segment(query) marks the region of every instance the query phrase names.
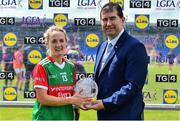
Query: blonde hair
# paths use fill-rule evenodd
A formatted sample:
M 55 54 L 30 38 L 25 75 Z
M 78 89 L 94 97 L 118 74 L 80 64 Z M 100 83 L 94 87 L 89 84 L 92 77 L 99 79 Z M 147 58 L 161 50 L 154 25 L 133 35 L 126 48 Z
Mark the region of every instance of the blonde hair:
M 49 27 L 45 33 L 44 34 L 44 38 L 46 45 L 49 41 L 49 39 L 50 33 L 54 31 L 63 32 L 65 36 L 65 38 L 67 43 L 68 39 L 66 33 L 66 32 L 62 27 L 53 25 L 54 26 Z

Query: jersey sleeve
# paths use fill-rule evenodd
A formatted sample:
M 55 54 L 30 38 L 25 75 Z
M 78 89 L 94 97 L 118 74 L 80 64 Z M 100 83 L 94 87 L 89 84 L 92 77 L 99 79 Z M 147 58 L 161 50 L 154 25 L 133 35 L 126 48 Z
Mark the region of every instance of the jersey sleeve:
M 43 89 L 48 90 L 48 77 L 45 69 L 42 65 L 38 64 L 37 64 L 34 69 L 32 74 L 34 83 L 34 90 L 35 88 L 39 88 Z

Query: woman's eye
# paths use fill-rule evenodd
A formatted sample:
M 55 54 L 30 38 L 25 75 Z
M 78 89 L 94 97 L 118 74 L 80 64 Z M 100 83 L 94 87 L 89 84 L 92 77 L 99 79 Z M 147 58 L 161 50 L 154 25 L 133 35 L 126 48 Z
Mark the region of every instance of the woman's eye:
M 56 43 L 58 41 L 56 40 L 52 40 L 52 43 Z

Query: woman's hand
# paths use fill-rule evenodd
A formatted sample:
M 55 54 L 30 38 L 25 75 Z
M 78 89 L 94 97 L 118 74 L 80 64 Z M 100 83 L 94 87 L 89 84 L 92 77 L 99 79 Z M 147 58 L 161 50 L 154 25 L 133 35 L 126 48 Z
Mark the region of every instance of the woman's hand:
M 73 104 L 79 106 L 81 109 L 86 110 L 87 110 L 84 106 L 84 105 L 92 102 L 93 98 L 91 97 L 87 97 L 80 95 L 80 94 L 82 90 L 79 90 L 76 92 L 75 93 L 72 97 L 69 97 L 69 99 L 72 105 Z

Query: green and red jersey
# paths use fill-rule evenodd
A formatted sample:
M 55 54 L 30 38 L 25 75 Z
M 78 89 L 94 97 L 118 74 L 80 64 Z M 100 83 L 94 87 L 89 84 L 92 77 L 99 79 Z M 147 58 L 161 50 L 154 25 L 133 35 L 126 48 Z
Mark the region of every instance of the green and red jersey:
M 57 97 L 69 97 L 73 95 L 73 87 L 75 84 L 76 83 L 75 78 L 75 71 L 74 66 L 72 63 L 67 60 L 66 61 L 63 57 L 63 62 L 61 65 L 54 61 L 54 60 L 52 57 L 48 56 L 37 64 L 33 71 L 34 88 L 39 88 L 47 90 L 48 94 L 49 95 Z M 33 120 L 73 120 L 74 118 L 74 114 L 72 105 L 56 106 L 41 106 L 38 100 L 39 99 L 37 99 L 34 106 L 33 113 Z

